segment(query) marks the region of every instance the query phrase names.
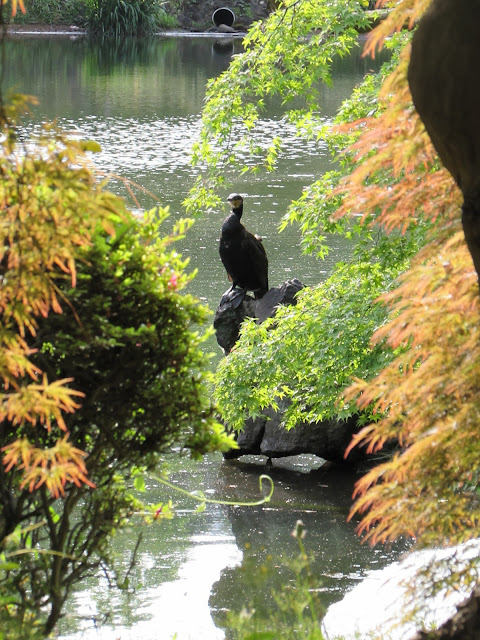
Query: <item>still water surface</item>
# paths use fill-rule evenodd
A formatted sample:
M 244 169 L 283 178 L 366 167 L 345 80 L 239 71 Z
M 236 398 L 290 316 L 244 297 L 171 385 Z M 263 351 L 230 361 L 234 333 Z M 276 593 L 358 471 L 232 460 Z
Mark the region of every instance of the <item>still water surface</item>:
M 94 155 L 95 164 L 104 171 L 127 178 L 155 194 L 155 199 L 136 191 L 142 207 L 149 208 L 156 204 L 169 205 L 174 217 L 183 215 L 181 204 L 193 182 L 193 170 L 189 163 L 191 147 L 198 135 L 207 79 L 218 76 L 227 66 L 232 52 L 217 49 L 212 38 L 162 38 L 98 44 L 79 39 L 28 36 L 10 41 L 7 53 L 9 61 L 4 84 L 37 96 L 40 102 L 34 113 L 37 122 L 55 117 L 61 126 L 79 136 L 96 140 L 102 146 L 102 153 Z M 298 229 L 292 226 L 279 235 L 277 227 L 290 202 L 301 195 L 302 188 L 331 166 L 322 142 L 306 141 L 296 136 L 294 128 L 283 120 L 281 111 L 277 110 L 260 123 L 260 135 L 280 135 L 287 142 L 277 172 L 239 178 L 225 187 L 224 197 L 234 190 L 245 195 L 245 225 L 263 237 L 269 259 L 270 284 L 274 286 L 290 277 L 296 276 L 307 285 L 318 283 L 329 273 L 334 263 L 348 257 L 349 247 L 336 238 L 332 239 L 332 252 L 324 263 L 300 254 Z M 226 203 L 224 209 L 199 220 L 182 247 L 182 253 L 191 257 L 191 267 L 199 270 L 192 287 L 194 293 L 215 308 L 228 283 L 219 257 L 217 240 L 221 223 L 228 210 Z M 332 117 L 340 103 L 373 65 L 373 61 L 360 58 L 360 48 L 357 56 L 334 63 L 334 87 L 323 91 L 318 109 L 325 121 Z M 242 49 L 241 39 L 235 39 L 232 44 L 234 54 Z M 112 188 L 124 194 L 122 184 L 113 179 Z
M 137 525 L 112 541 L 121 570 L 126 572 L 139 530 L 144 535 L 137 562 L 130 576 L 130 590 L 122 593 L 111 587 L 107 576 L 98 576 L 81 585 L 57 631 L 63 640 L 140 640 L 196 639 L 214 640 L 225 637 L 225 612 L 254 604 L 257 609 L 268 608 L 272 590 L 278 590 L 292 578 L 283 561 L 297 553 L 296 542 L 289 534 L 300 517 L 307 527 L 306 548 L 315 554 L 314 566 L 326 606 L 336 600 L 371 569 L 383 567 L 401 552 L 401 548 L 372 550 L 360 544 L 354 532 L 355 524 L 346 522 L 355 477 L 342 471 L 323 469 L 319 459 L 304 456 L 275 462 L 271 474 L 275 482 L 274 498 L 266 507 L 251 509 L 209 505 L 203 513 L 195 513 L 195 504 L 168 492 L 152 480 L 148 482 L 148 497 L 153 503 L 172 498 L 178 503 L 178 516 L 145 529 Z M 241 51 L 241 40 L 233 39 L 230 49 L 216 47 L 215 39 L 162 37 L 118 43 L 91 43 L 84 39 L 30 36 L 9 41 L 7 54 L 9 62 L 5 84 L 40 98 L 32 127 L 56 117 L 60 125 L 76 135 L 98 141 L 103 150 L 93 158 L 100 170 L 130 179 L 155 195 L 137 194 L 142 208 L 169 204 L 174 219 L 183 215 L 181 203 L 194 179 L 188 156 L 199 131 L 206 81 L 225 70 L 232 53 Z M 294 276 L 308 285 L 324 280 L 337 260 L 348 259 L 349 245 L 332 238 L 330 255 L 324 263 L 300 254 L 298 229 L 290 228 L 280 235 L 276 228 L 290 201 L 299 197 L 303 188 L 331 166 L 322 143 L 304 142 L 283 122 L 281 111 L 273 111 L 262 124 L 265 131 L 279 133 L 286 141 L 284 153 L 275 174 L 250 176 L 228 185 L 223 196 L 237 190 L 245 196 L 245 225 L 263 236 L 269 258 L 271 287 Z M 258 477 L 265 472 L 264 461 L 252 459 L 226 463 L 217 455 L 211 455 L 200 465 L 172 458 L 172 480 L 182 487 L 225 499 L 256 500 L 259 496 Z M 191 286 L 194 294 L 215 308 L 228 283 L 218 256 L 217 240 L 225 209 L 199 220 L 180 249 L 199 273 Z M 357 55 L 334 63 L 333 88 L 323 91 L 319 111 L 327 121 L 373 63 Z M 122 181 L 112 179 L 111 188 L 124 195 Z M 257 580 L 259 567 L 269 565 L 266 577 Z M 221 355 L 213 340 L 211 348 Z

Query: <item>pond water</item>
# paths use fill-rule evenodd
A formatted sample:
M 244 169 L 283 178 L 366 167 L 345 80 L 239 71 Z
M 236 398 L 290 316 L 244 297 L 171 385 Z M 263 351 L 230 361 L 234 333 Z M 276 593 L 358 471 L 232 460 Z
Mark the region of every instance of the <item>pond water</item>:
M 251 605 L 267 612 L 272 594 L 293 579 L 285 562 L 299 551 L 290 533 L 300 518 L 308 529 L 304 545 L 314 554 L 313 566 L 325 606 L 337 600 L 372 568 L 381 568 L 398 556 L 405 547 L 372 550 L 361 544 L 355 534 L 355 522 L 346 522 L 355 475 L 338 469 L 326 469 L 316 457 L 303 456 L 277 461 L 269 472 L 275 483 L 274 499 L 266 506 L 253 508 L 210 505 L 201 513 L 195 513 L 195 502 L 174 494 L 151 479 L 147 480 L 147 498 L 154 503 L 171 498 L 177 503 L 177 517 L 146 528 L 137 523 L 112 541 L 122 576 L 126 573 L 139 531 L 143 536 L 136 563 L 130 575 L 129 589 L 119 593 L 104 574 L 81 584 L 56 632 L 62 640 L 131 640 L 209 639 L 229 637 L 225 625 L 225 612 Z M 137 191 L 141 207 L 150 208 L 156 204 L 169 205 L 174 218 L 184 215 L 181 206 L 194 177 L 189 162 L 190 147 L 198 134 L 206 81 L 224 71 L 232 54 L 241 51 L 241 39 L 233 39 L 227 47 L 219 47 L 214 37 L 160 37 L 116 43 L 92 43 L 83 38 L 32 36 L 10 39 L 7 49 L 8 66 L 3 84 L 37 96 L 41 104 L 34 109 L 33 126 L 56 117 L 60 125 L 80 136 L 98 141 L 103 150 L 93 158 L 100 170 L 127 178 L 147 189 L 153 196 Z M 298 230 L 292 227 L 279 234 L 276 228 L 290 201 L 299 197 L 303 187 L 331 166 L 322 144 L 303 142 L 282 120 L 280 111 L 273 111 L 262 124 L 266 131 L 278 131 L 287 142 L 276 173 L 243 178 L 225 187 L 225 197 L 231 190 L 244 194 L 246 226 L 263 236 L 269 258 L 271 286 L 295 276 L 306 284 L 316 284 L 326 277 L 336 261 L 349 258 L 349 244 L 332 237 L 330 255 L 323 263 L 300 253 Z M 259 476 L 266 471 L 263 459 L 249 458 L 227 463 L 218 455 L 210 455 L 200 465 L 174 456 L 170 459 L 172 481 L 187 490 L 202 489 L 208 496 L 236 500 L 256 500 L 260 497 Z M 191 286 L 192 292 L 214 309 L 229 284 L 218 256 L 218 237 L 222 219 L 227 212 L 227 205 L 221 212 L 201 218 L 180 248 L 198 274 Z M 350 58 L 333 63 L 333 88 L 324 91 L 318 108 L 327 121 L 338 106 L 374 63 L 360 57 L 360 50 Z M 124 194 L 123 182 L 112 178 L 111 189 Z M 208 346 L 222 357 L 215 341 Z

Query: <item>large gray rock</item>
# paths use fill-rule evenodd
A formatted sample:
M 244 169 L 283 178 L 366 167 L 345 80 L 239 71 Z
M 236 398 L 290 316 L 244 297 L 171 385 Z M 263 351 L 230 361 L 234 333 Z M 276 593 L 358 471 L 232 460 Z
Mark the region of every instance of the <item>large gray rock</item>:
M 217 31 L 220 33 L 235 33 L 236 31 L 236 29 L 228 25 L 224 24 L 220 24 L 217 28 Z
M 411 640 L 480 640 L 480 586 L 476 586 L 471 595 L 461 603 L 456 606 L 457 610 L 455 614 L 437 629 L 433 630 L 418 632 Z
M 269 290 L 260 300 L 256 301 L 256 305 L 254 311 L 258 323 L 261 323 L 268 318 L 273 317 L 279 305 L 296 305 L 296 296 L 301 289 L 305 287 L 297 278 L 293 278 L 284 282 L 280 285 Z
M 243 430 L 237 433 L 235 438 L 238 445 L 238 449 L 228 451 L 223 455 L 227 459 L 233 459 L 245 455 L 263 455 L 269 458 L 276 458 L 304 454 L 313 454 L 328 461 L 338 463 L 355 463 L 366 458 L 364 450 L 358 448 L 351 452 L 346 462 L 344 457 L 345 451 L 353 435 L 358 429 L 356 416 L 346 421 L 333 419 L 313 424 L 302 423 L 287 431 L 282 424 L 283 420 L 283 413 L 286 407 L 284 402 L 279 411 L 269 408 L 265 410 L 261 416 L 246 421 Z
M 260 447 L 263 454 L 269 457 L 279 457 L 307 453 L 314 454 L 326 460 L 334 462 L 345 462 L 344 453 L 353 435 L 357 430 L 357 420 L 354 418 L 347 421 L 339 420 L 329 420 L 314 424 L 303 423 L 288 431 L 283 427 L 272 421 L 266 422 L 264 435 Z M 365 457 L 357 450 L 351 454 L 350 461 Z
M 255 318 L 259 324 L 266 319 L 274 316 L 279 304 L 290 305 L 296 303 L 295 296 L 304 286 L 298 279 L 294 278 L 283 283 L 277 287 L 272 288 L 258 301 L 247 295 L 239 306 L 236 299 L 231 299 L 225 294 L 216 310 L 213 324 L 215 329 L 217 342 L 225 354 L 229 353 L 238 339 L 241 325 L 246 317 Z
M 312 424 L 302 423 L 287 431 L 283 425 L 283 418 L 287 400 L 279 403 L 280 407 L 278 411 L 271 408 L 265 409 L 261 416 L 246 421 L 242 430 L 234 435 L 239 449 L 227 451 L 223 456 L 227 459 L 237 458 L 243 455 L 264 455 L 270 458 L 284 457 L 306 453 L 315 455 L 331 462 L 345 462 L 344 455 L 353 434 L 358 431 L 357 418 L 353 417 L 348 420 L 340 420 L 334 419 Z M 238 339 L 240 328 L 246 317 L 255 318 L 259 324 L 274 316 L 279 306 L 296 304 L 296 295 L 304 286 L 298 279 L 294 278 L 272 288 L 258 301 L 247 295 L 241 303 L 239 297 L 226 291 L 215 313 L 214 324 L 218 344 L 222 347 L 224 353 L 228 354 Z M 356 448 L 349 456 L 347 462 L 351 464 L 365 459 L 364 450 Z

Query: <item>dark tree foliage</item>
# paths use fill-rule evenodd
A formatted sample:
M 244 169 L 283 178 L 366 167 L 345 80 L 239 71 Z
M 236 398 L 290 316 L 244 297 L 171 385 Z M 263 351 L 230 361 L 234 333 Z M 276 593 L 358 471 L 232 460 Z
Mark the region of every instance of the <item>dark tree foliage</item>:
M 169 267 L 168 254 L 157 252 L 162 243 L 156 223 L 131 221 L 118 226 L 113 239 L 99 231 L 79 262 L 76 287 L 59 286 L 61 297 L 68 301 L 62 314 L 50 314 L 40 322 L 33 346 L 39 351 L 31 358 L 52 379 L 74 378 L 75 388 L 85 394 L 81 408 L 65 418 L 71 444 L 85 452 L 89 481 L 95 485 L 94 489 L 83 483 L 65 485 L 65 497 L 61 502 L 43 485 L 33 492 L 30 487 L 20 488 L 21 473 L 0 469 L 0 534 L 3 539 L 17 529 L 20 548 L 43 548 L 58 555 L 23 555 L 16 570 L 0 582 L 0 593 L 15 592 L 16 614 L 21 628 L 29 613 L 48 606 L 49 617 L 41 633 L 51 631 L 74 585 L 108 559 L 108 539 L 127 519 L 144 507 L 131 495 L 132 477 L 140 468 L 151 469 L 159 463 L 159 455 L 176 443 L 198 456 L 210 449 L 228 445 L 213 417 L 203 373 L 204 357 L 200 349 L 200 339 L 192 327 L 205 320 L 206 310 L 194 298 L 176 291 L 182 277 Z M 34 443 L 40 449 L 54 446 L 59 434 L 45 429 L 34 429 Z M 16 425 L 6 420 L 0 425 L 2 443 L 19 436 Z M 25 532 L 33 524 L 42 524 L 32 531 Z

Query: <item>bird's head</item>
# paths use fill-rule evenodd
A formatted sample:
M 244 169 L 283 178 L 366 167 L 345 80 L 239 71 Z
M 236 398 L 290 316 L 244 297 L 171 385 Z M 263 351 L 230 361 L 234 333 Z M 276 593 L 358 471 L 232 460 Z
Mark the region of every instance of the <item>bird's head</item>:
M 232 209 L 234 211 L 240 209 L 242 209 L 243 205 L 243 200 L 242 196 L 238 194 L 233 193 L 228 196 L 227 201 Z

